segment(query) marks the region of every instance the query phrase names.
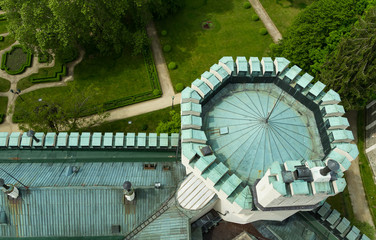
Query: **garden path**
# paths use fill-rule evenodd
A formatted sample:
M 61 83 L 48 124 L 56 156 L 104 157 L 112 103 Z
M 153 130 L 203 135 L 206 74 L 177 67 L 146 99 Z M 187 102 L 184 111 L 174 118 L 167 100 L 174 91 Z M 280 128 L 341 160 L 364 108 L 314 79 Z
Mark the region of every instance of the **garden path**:
M 264 24 L 269 34 L 272 38 L 275 43 L 276 43 L 283 38 L 281 34 L 266 11 L 263 7 L 259 0 L 249 0 L 253 8 Z
M 359 160 L 357 157 L 351 164 L 350 168 L 345 172 L 346 176 L 346 181 L 347 181 L 350 198 L 353 209 L 354 214 L 356 219 L 362 222 L 366 222 L 372 226 L 374 225 L 368 204 L 366 199 L 359 167 Z M 357 141 L 357 111 L 352 110 L 347 112 L 345 116 L 346 116 L 350 124 L 350 129 L 353 133 L 355 139 L 354 142 L 355 144 Z
M 147 27 L 147 33 L 151 41 L 152 47 L 152 51 L 160 82 L 161 87 L 163 92 L 162 97 L 148 101 L 135 104 L 123 107 L 108 111 L 110 115 L 107 121 L 113 121 L 122 119 L 153 111 L 159 110 L 170 106 L 173 104 L 180 104 L 181 93 L 176 94 L 172 85 L 168 70 L 163 54 L 162 48 L 160 44 L 156 28 L 152 21 Z M 65 86 L 67 81 L 73 80 L 74 67 L 83 59 L 84 53 L 82 49 L 78 59 L 67 65 L 68 69 L 68 75 L 64 77 L 61 82 L 38 84 L 34 85 L 26 89 L 21 93 L 26 93 L 43 88 Z M 18 125 L 13 123 L 12 122 L 12 114 L 8 114 L 3 124 L 0 124 L 0 132 L 4 132 L 19 131 Z M 8 108 L 13 110 L 14 102 L 18 96 L 8 92 L 6 93 L 0 93 L 0 96 L 8 96 Z M 11 76 L 4 76 L 7 79 L 11 81 L 11 89 L 16 89 L 17 81 L 24 77 L 25 77 L 24 73 L 19 75 Z M 32 72 L 36 72 L 39 68 L 35 67 L 36 69 Z M 5 74 L 0 71 L 0 76 L 3 77 L 1 74 Z M 0 51 L 0 55 L 4 52 Z M 37 59 L 34 63 L 38 63 Z M 174 95 L 174 101 L 172 98 Z M 2 51 L 8 50 L 6 49 Z

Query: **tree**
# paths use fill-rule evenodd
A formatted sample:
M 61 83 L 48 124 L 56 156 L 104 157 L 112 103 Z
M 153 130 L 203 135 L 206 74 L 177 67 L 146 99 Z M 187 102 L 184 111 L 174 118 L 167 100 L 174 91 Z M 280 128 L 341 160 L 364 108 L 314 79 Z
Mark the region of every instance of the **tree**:
M 362 14 L 367 6 L 374 0 L 319 0 L 314 2 L 299 14 L 287 31 L 280 43 L 272 46 L 272 55 L 285 57 L 290 60 L 292 64 L 296 64 L 306 71 L 314 74 L 317 73 L 329 54 L 336 49 L 338 43 L 351 29 L 354 23 L 358 20 L 358 16 Z
M 103 106 L 98 103 L 99 90 L 92 85 L 84 89 L 80 89 L 77 84 L 73 83 L 67 87 L 66 96 L 64 97 L 57 95 L 50 95 L 39 100 L 26 98 L 25 101 L 18 101 L 15 115 L 21 122 L 19 125 L 22 130 L 26 131 L 31 129 L 35 131 L 41 131 L 45 132 L 50 131 L 58 132 L 63 131 L 79 131 L 80 129 L 90 127 L 102 123 L 110 114 L 103 112 Z
M 169 111 L 170 119 L 166 121 L 162 122 L 163 121 L 159 122 L 159 123 L 156 130 L 158 134 L 161 133 L 179 133 L 181 126 L 181 118 L 179 113 L 174 111 L 174 110 Z
M 348 36 L 340 42 L 336 51 L 331 54 L 328 60 L 323 66 L 322 70 L 318 77 L 322 81 L 329 87 L 338 92 L 341 96 L 344 107 L 348 109 L 358 109 L 363 107 L 371 100 L 376 99 L 376 85 L 375 81 L 376 75 L 376 38 L 375 34 L 376 30 L 376 7 L 369 11 L 364 19 L 360 19 Z
M 0 0 L 0 4 L 5 12 L 9 22 L 8 29 L 20 43 L 40 52 L 44 52 L 51 49 L 55 52 L 60 51 L 73 46 L 89 46 L 93 45 L 103 54 L 120 53 L 125 46 L 133 49 L 135 53 L 139 53 L 143 47 L 147 44 L 147 38 L 145 32 L 145 26 L 152 17 L 148 9 L 152 9 L 154 15 L 161 17 L 177 10 L 183 0 L 174 1 L 170 0 L 119 0 L 115 1 L 101 0 L 88 1 L 84 0 L 67 1 L 51 0 Z

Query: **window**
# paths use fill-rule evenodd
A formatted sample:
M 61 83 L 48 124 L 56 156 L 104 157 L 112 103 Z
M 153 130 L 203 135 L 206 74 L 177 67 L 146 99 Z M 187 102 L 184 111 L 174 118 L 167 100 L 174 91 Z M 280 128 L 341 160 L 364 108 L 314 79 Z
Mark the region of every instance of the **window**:
M 148 164 L 144 164 L 144 169 L 148 169 L 146 170 L 154 169 L 152 170 L 156 169 L 157 164 L 151 163 L 146 163 Z

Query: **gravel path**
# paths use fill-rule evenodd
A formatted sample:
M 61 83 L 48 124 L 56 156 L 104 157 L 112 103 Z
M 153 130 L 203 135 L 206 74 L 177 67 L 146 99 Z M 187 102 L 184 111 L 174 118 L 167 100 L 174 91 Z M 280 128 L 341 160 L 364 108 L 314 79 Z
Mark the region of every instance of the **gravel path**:
M 283 38 L 281 34 L 277 28 L 274 23 L 271 19 L 268 14 L 263 7 L 259 0 L 249 0 L 253 8 L 257 14 L 260 18 L 263 23 L 264 23 L 265 27 L 275 43 L 276 43 Z

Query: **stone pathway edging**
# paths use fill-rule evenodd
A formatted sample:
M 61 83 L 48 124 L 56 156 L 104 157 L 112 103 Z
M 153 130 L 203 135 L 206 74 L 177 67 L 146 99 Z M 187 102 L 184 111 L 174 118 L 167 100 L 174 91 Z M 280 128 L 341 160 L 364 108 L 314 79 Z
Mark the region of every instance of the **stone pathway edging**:
M 249 0 L 253 8 L 264 24 L 269 34 L 272 38 L 275 44 L 276 43 L 283 38 L 281 34 L 270 17 L 269 16 L 265 9 L 263 7 L 259 0 Z

